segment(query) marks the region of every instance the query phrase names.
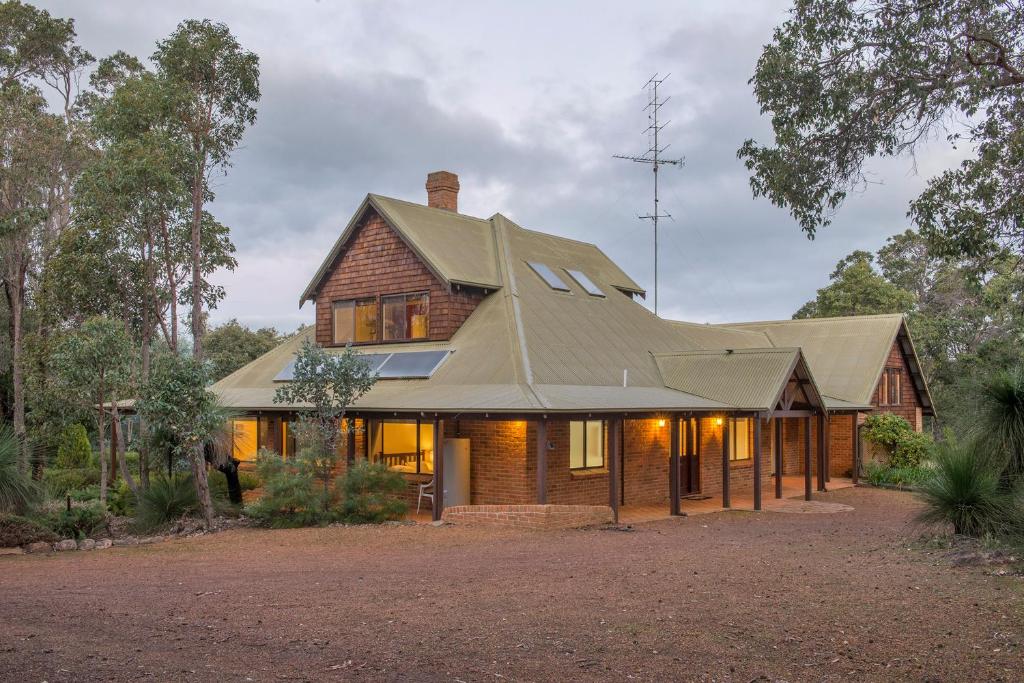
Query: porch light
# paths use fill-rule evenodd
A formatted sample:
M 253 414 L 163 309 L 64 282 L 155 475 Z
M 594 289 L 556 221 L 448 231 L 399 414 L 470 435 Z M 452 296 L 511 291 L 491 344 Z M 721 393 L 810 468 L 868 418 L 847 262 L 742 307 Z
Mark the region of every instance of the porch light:
M 666 423 L 666 419 L 660 419 L 657 421 L 657 425 L 660 429 L 661 428 L 665 427 Z
M 715 419 L 715 424 L 718 426 L 722 426 L 723 424 L 723 418 L 719 417 Z

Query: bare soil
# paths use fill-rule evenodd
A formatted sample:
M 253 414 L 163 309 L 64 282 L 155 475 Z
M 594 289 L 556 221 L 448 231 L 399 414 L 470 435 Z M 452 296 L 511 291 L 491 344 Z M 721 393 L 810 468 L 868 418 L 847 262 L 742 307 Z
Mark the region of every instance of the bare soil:
M 457 681 L 552 680 L 1022 681 L 1024 672 L 1024 580 L 982 567 L 953 567 L 948 550 L 929 550 L 913 520 L 917 505 L 910 493 L 850 488 L 820 496 L 856 510 L 836 514 L 724 513 L 640 524 L 631 532 L 593 529 L 558 532 L 520 532 L 420 525 L 273 531 L 243 529 L 145 546 L 53 555 L 0 557 L 0 678 L 13 681 L 167 680 L 180 681 L 376 680 Z

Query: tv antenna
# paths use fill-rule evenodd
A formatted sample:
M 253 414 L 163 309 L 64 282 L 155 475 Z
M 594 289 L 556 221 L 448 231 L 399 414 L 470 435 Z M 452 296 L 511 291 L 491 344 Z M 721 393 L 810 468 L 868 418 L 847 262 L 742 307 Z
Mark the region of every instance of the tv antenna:
M 660 77 L 656 72 L 642 88 L 648 91 L 648 102 L 644 109 L 648 112 L 649 126 L 643 132 L 648 135 L 649 147 L 642 155 L 613 155 L 614 158 L 629 160 L 637 163 L 650 164 L 654 175 L 653 213 L 637 216 L 641 220 L 650 220 L 653 226 L 654 248 L 654 314 L 658 313 L 658 225 L 660 217 L 672 219 L 671 214 L 661 211 L 659 205 L 659 184 L 658 173 L 661 166 L 683 167 L 684 159 L 665 159 L 661 156 L 671 145 L 660 146 L 659 137 L 660 131 L 668 125 L 671 121 L 659 122 L 659 111 L 670 98 L 659 99 L 658 88 L 671 74 Z

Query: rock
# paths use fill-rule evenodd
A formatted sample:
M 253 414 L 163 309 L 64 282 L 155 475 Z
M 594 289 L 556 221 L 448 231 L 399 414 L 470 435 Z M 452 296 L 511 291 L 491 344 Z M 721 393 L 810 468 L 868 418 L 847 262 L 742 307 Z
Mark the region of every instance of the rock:
M 435 521 L 431 521 L 430 524 L 435 527 L 447 526 L 450 523 L 443 520 L 437 520 Z
M 53 546 L 49 543 L 41 541 L 39 541 L 28 544 L 25 548 L 28 553 L 48 553 L 54 550 Z
M 111 539 L 101 539 L 95 542 L 95 549 L 99 550 L 104 549 L 108 549 L 112 547 L 113 543 Z
M 77 542 L 73 539 L 65 539 L 60 541 L 54 546 L 55 550 L 60 551 L 70 551 L 77 550 L 78 546 Z
M 7 555 L 17 555 L 22 554 L 26 551 L 19 547 L 4 547 L 0 549 L 0 556 Z
M 78 550 L 86 551 L 95 549 L 96 545 L 96 540 L 86 538 L 79 541 L 77 546 Z

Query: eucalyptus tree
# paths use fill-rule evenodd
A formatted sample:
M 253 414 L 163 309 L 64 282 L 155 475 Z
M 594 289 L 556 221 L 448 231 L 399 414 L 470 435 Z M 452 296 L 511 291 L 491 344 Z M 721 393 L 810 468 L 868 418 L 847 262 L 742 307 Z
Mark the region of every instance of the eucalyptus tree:
M 210 173 L 226 170 L 230 163 L 230 155 L 239 143 L 246 128 L 256 120 L 255 104 L 260 97 L 258 56 L 243 49 L 226 25 L 205 20 L 186 20 L 169 37 L 159 43 L 153 57 L 159 75 L 177 95 L 173 119 L 187 147 L 191 198 L 191 322 L 194 356 L 202 359 L 203 317 L 203 251 L 204 205 L 212 196 L 208 181 Z
M 107 487 L 116 477 L 118 462 L 115 439 L 111 437 L 108 458 L 103 453 L 107 408 L 113 406 L 112 413 L 117 417 L 116 402 L 130 397 L 133 389 L 133 352 L 131 340 L 125 329 L 123 322 L 102 316 L 95 316 L 87 320 L 77 329 L 68 333 L 56 343 L 56 348 L 52 356 L 53 369 L 69 400 L 93 406 L 96 412 L 98 441 L 101 468 L 100 499 L 105 502 Z M 127 482 L 132 479 L 123 465 L 121 471 Z
M 1024 7 L 1019 0 L 947 0 L 941 3 L 918 0 L 795 0 L 789 19 L 779 27 L 761 55 L 751 82 L 763 113 L 770 114 L 775 143 L 766 145 L 748 139 L 737 153 L 751 172 L 752 192 L 788 209 L 809 237 L 828 224 L 851 190 L 867 186 L 864 164 L 868 158 L 911 154 L 938 137 L 968 148 L 968 158 L 958 167 L 950 168 L 930 180 L 926 190 L 910 205 L 910 213 L 924 235 L 946 254 L 981 258 L 994 257 L 1008 248 L 1018 257 L 1024 252 L 1024 195 L 1019 191 L 1024 165 Z

